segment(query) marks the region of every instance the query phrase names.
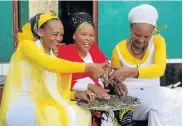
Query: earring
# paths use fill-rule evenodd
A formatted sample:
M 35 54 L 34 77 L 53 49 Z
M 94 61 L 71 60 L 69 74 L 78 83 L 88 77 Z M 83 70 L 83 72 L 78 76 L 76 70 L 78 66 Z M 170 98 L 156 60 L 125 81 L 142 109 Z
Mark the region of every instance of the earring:
M 42 45 L 43 43 L 43 39 L 40 35 L 39 39 L 41 43 Z
M 73 43 L 75 43 L 75 36 L 73 36 Z
M 43 44 L 43 40 L 41 38 L 40 40 L 41 44 Z

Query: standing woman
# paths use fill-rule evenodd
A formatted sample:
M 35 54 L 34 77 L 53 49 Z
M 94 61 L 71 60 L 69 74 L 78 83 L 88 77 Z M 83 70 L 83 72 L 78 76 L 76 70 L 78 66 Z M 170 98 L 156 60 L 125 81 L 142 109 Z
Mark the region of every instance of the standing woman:
M 105 65 L 93 64 L 88 64 L 72 62 L 61 59 L 56 58 L 54 55 L 53 50 L 56 49 L 59 43 L 63 38 L 63 26 L 59 18 L 53 13 L 39 14 L 35 15 L 30 21 L 23 26 L 22 31 L 18 33 L 18 40 L 19 44 L 11 59 L 9 71 L 5 85 L 3 95 L 1 106 L 0 117 L 0 126 L 78 126 L 84 122 L 78 121 L 78 118 L 84 118 L 86 126 L 89 126 L 91 122 L 90 119 L 90 115 L 89 111 L 76 107 L 70 103 L 70 98 L 73 98 L 75 96 L 75 92 L 70 92 L 70 88 L 71 74 L 69 73 L 83 72 L 87 71 L 92 73 L 96 77 L 100 76 L 104 73 L 103 66 Z M 84 91 L 83 94 L 86 97 L 89 93 Z M 79 110 L 81 110 L 80 116 L 76 118 L 76 114 L 79 114 Z M 60 78 L 56 73 L 63 73 Z

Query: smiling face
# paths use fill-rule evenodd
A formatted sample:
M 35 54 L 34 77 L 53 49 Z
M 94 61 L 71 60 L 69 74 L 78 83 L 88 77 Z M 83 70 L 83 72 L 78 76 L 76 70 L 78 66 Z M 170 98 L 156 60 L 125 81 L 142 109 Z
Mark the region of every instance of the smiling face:
M 147 44 L 150 40 L 153 34 L 153 32 L 155 28 L 153 25 L 143 23 L 139 23 L 137 24 L 132 24 L 131 29 L 131 38 L 132 44 L 135 48 L 139 49 L 143 49 Z
M 48 52 L 51 49 L 55 50 L 56 49 L 57 49 L 59 44 L 63 39 L 64 31 L 63 26 L 60 20 L 56 19 L 51 19 L 53 20 L 48 21 L 45 25 L 43 29 L 40 28 L 39 30 L 39 34 L 40 38 L 43 40 L 43 44 L 44 50 L 45 48 Z
M 92 25 L 91 25 L 87 23 L 84 23 L 82 24 L 77 28 L 75 33 L 74 33 L 73 37 L 75 40 L 75 46 L 79 53 L 87 53 L 89 50 L 91 46 L 95 39 L 95 31 Z

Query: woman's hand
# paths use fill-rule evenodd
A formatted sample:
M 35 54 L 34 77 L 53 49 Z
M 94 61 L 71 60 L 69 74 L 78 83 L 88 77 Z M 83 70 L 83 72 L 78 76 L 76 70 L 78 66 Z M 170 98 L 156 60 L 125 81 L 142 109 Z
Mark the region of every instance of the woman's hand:
M 94 94 L 95 92 L 96 97 L 107 99 L 111 98 L 110 97 L 108 93 L 110 90 L 105 89 L 100 86 L 93 84 L 89 84 L 88 87 L 88 89 L 92 91 Z
M 107 87 L 109 83 L 109 79 L 110 77 L 114 72 L 114 70 L 112 68 L 108 67 L 106 68 L 105 69 L 105 73 L 103 77 L 103 81 L 106 87 Z
M 123 82 L 126 78 L 133 77 L 135 78 L 138 77 L 138 68 L 130 68 L 124 67 L 120 66 L 122 67 L 113 67 L 114 71 L 115 70 L 113 74 L 110 76 L 109 81 L 110 83 L 113 79 L 114 80 L 117 82 Z
M 91 90 L 87 90 L 85 91 L 79 91 L 75 93 L 75 99 L 80 99 L 80 100 L 88 102 L 88 104 L 94 103 L 93 102 L 95 98 L 95 94 L 90 91 Z
M 113 86 L 114 87 L 114 91 L 117 95 L 122 96 L 124 97 L 128 95 L 128 90 L 125 84 L 121 83 L 114 83 Z
M 90 72 L 93 76 L 93 77 L 98 78 L 104 75 L 105 74 L 105 70 L 104 69 L 109 66 L 108 65 L 107 63 L 98 64 L 96 63 L 89 63 L 87 64 L 86 65 L 86 72 Z

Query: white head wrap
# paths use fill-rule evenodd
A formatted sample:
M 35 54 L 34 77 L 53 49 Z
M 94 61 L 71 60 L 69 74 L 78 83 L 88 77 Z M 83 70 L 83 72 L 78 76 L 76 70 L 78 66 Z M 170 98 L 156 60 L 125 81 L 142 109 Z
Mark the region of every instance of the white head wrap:
M 129 11 L 128 19 L 131 24 L 136 23 L 145 23 L 150 24 L 154 26 L 156 26 L 156 22 L 158 18 L 158 13 L 155 7 L 152 6 L 147 4 L 142 4 L 142 5 L 132 8 L 130 12 Z

